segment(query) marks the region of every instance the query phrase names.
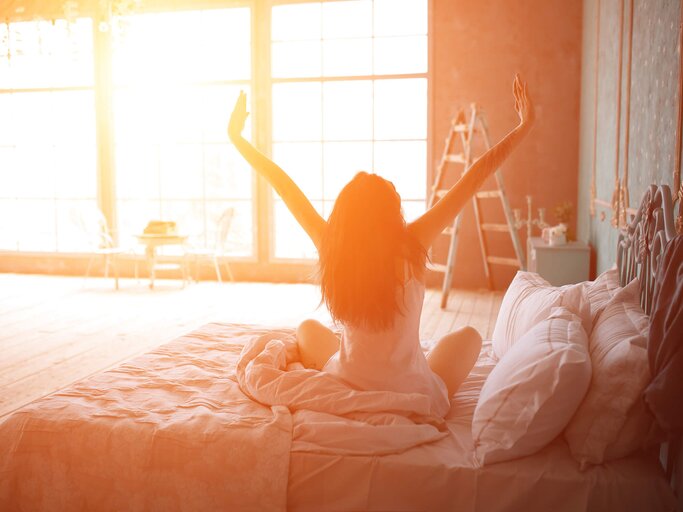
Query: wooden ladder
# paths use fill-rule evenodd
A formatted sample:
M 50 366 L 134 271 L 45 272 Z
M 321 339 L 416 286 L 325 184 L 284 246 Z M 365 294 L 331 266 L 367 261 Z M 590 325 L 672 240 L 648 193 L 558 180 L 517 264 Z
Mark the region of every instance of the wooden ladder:
M 488 287 L 492 289 L 491 265 L 506 265 L 526 269 L 525 258 L 508 199 L 505 192 L 502 174 L 499 169 L 494 173 L 496 185 L 496 189 L 479 191 L 472 197 L 478 236 Z M 483 113 L 475 104 L 471 104 L 469 120 L 464 110 L 460 110 L 451 123 L 435 179 L 430 191 L 428 204 L 430 208 L 447 193 L 450 187 L 444 186 L 445 177 L 452 164 L 461 165 L 461 175 L 467 172 L 473 162 L 472 147 L 474 135 L 480 135 L 487 150 L 491 147 L 487 124 Z M 444 230 L 443 234 L 450 237 L 448 255 L 446 264 L 432 263 L 427 267 L 431 270 L 444 273 L 442 289 L 441 308 L 445 309 L 451 287 L 456 257 L 458 237 L 462 220 L 462 211 L 455 219 L 452 226 Z M 509 233 L 516 257 L 512 258 L 490 256 L 485 232 L 504 232 Z M 496 199 L 500 200 L 506 221 L 505 223 L 484 223 L 482 219 L 480 200 Z M 460 140 L 461 152 L 455 152 L 457 140 Z

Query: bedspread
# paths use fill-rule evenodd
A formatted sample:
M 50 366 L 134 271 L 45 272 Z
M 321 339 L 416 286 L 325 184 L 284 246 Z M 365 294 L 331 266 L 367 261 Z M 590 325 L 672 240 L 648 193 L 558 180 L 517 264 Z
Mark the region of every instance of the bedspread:
M 210 325 L 106 372 L 99 373 L 38 401 L 6 417 L 0 424 L 0 511 L 43 510 L 135 511 L 140 510 L 284 510 L 286 506 L 287 480 L 292 431 L 292 414 L 283 406 L 266 407 L 251 400 L 241 392 L 234 376 L 235 365 L 246 341 L 267 331 L 242 326 Z
M 293 450 L 344 455 L 382 455 L 399 453 L 416 446 L 442 439 L 449 434 L 444 419 L 430 415 L 430 397 L 417 393 L 402 393 L 387 391 L 364 391 L 355 389 L 331 374 L 305 368 L 300 364 L 294 329 L 275 331 L 252 340 L 245 346 L 237 366 L 237 377 L 243 391 L 257 401 L 272 406 L 286 406 L 293 414 Z

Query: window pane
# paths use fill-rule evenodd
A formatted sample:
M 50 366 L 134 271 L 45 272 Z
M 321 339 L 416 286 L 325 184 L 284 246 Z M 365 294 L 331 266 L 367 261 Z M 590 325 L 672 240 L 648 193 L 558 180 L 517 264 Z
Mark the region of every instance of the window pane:
M 96 144 L 95 97 L 93 91 L 60 91 L 47 94 L 45 100 L 49 103 L 49 107 L 41 112 L 35 111 L 35 116 L 32 120 L 34 124 L 34 134 L 38 118 L 42 118 L 47 133 L 44 139 L 53 144 L 76 144 L 94 149 Z M 30 93 L 24 96 L 28 100 L 37 93 Z
M 176 145 L 165 145 L 160 148 L 160 194 L 162 198 L 181 199 L 196 199 L 203 198 L 203 166 L 201 145 L 195 144 L 178 144 Z
M 68 24 L 65 20 L 20 22 L 11 23 L 8 31 L 6 23 L 0 33 L 0 52 L 2 63 L 0 67 L 0 88 L 18 88 L 92 85 L 94 79 L 91 19 L 82 18 Z
M 427 73 L 428 45 L 427 36 L 414 36 L 410 37 L 375 38 L 374 42 L 374 70 L 376 74 L 422 73 Z
M 23 198 L 14 203 L 11 216 L 16 224 L 15 232 L 17 237 L 17 250 L 24 251 L 56 251 L 56 242 L 55 199 L 27 199 Z
M 240 90 L 244 90 L 250 99 L 249 83 L 225 84 L 226 80 L 249 80 L 251 73 L 250 8 L 231 8 L 218 10 L 186 11 L 137 15 L 116 19 L 122 26 L 122 34 L 115 42 L 114 83 L 120 86 L 115 89 L 116 155 L 120 226 L 130 235 L 140 232 L 149 220 L 161 218 L 175 221 L 188 236 L 205 244 L 214 241 L 208 235 L 215 202 L 224 206 L 228 200 L 239 200 L 240 214 L 235 222 L 249 231 L 239 245 L 238 254 L 252 254 L 252 194 L 253 172 L 227 139 L 227 122 Z M 243 135 L 250 140 L 252 118 L 248 118 Z M 172 248 L 167 251 L 178 253 L 179 248 Z M 127 198 L 147 201 L 126 201 Z
M 372 73 L 372 39 L 343 39 L 341 40 L 332 40 L 323 42 L 323 76 L 351 76 L 368 75 Z
M 372 142 L 333 142 L 335 143 L 324 143 L 324 199 L 330 200 L 334 200 L 343 187 L 361 170 L 370 172 L 372 168 Z
M 402 199 L 424 199 L 426 192 L 426 167 L 427 161 L 425 141 L 402 141 L 398 142 L 376 142 L 375 147 L 375 169 L 378 174 L 393 182 Z
M 426 204 L 424 200 L 418 201 L 403 201 L 402 206 L 404 217 L 407 222 L 411 222 L 415 220 L 426 211 Z
M 252 195 L 253 171 L 237 151 L 231 144 L 212 144 L 204 146 L 205 194 L 208 199 L 219 199 L 223 200 L 236 199 L 250 199 Z
M 274 205 L 275 215 L 274 229 L 275 247 L 275 257 L 280 258 L 311 259 L 317 258 L 317 251 L 313 243 L 281 200 L 276 200 Z M 313 202 L 314 207 L 321 213 L 323 205 L 319 202 Z
M 285 170 L 310 200 L 318 200 L 322 199 L 322 144 L 316 142 L 312 143 L 300 142 L 302 143 L 278 143 L 273 145 L 273 158 L 276 163 Z
M 46 199 L 54 197 L 56 180 L 53 166 L 54 158 L 54 147 L 43 147 L 23 144 L 17 147 L 16 155 L 17 159 L 17 172 L 15 178 L 15 196 L 21 198 L 37 198 Z
M 347 82 L 326 82 L 323 87 L 323 132 L 325 140 L 372 140 L 372 81 L 349 81 Z
M 0 112 L 3 112 L 0 116 L 0 144 L 5 145 L 13 145 L 16 140 L 16 121 L 21 118 L 20 114 L 15 111 L 15 94 L 5 93 L 0 93 Z M 3 71 L 0 67 L 0 76 L 2 76 Z M 5 59 L 0 58 L 0 62 Z
M 428 24 L 427 20 L 428 10 L 427 0 L 374 0 L 374 32 L 375 36 L 419 35 L 427 34 Z
M 321 44 L 318 39 L 317 41 L 274 42 L 272 46 L 272 76 L 280 78 L 283 77 L 313 77 L 321 75 Z
M 90 242 L 90 238 L 84 229 L 80 217 L 90 212 L 97 211 L 97 203 L 93 198 L 88 200 L 61 200 L 57 201 L 57 250 L 65 252 L 87 252 L 94 249 Z
M 55 197 L 69 199 L 90 198 L 94 197 L 97 186 L 97 161 L 96 148 L 94 144 L 83 146 L 72 144 L 70 145 L 65 144 L 55 148 L 53 172 L 56 178 L 56 184 Z
M 16 221 L 17 217 L 16 200 L 2 198 L 0 201 L 0 250 L 14 251 L 18 250 L 18 242 L 19 226 Z
M 322 122 L 321 97 L 322 92 L 320 83 L 315 82 L 311 83 L 297 83 L 275 84 L 273 88 L 273 141 L 305 141 L 320 140 L 322 136 L 321 128 Z
M 217 229 L 218 223 L 226 208 L 234 208 L 234 213 L 227 236 L 224 250 L 227 255 L 241 257 L 249 257 L 253 252 L 253 209 L 251 201 L 209 201 L 207 204 L 207 245 L 212 246 L 215 239 L 215 230 Z
M 18 172 L 17 167 L 15 146 L 0 146 L 0 197 L 5 198 L 13 198 L 16 194 L 16 183 Z
M 322 37 L 327 39 L 340 38 L 372 37 L 372 2 L 367 0 L 353 0 L 349 1 L 327 2 L 323 3 L 323 26 Z
M 0 196 L 14 199 L 3 204 L 3 208 L 13 226 L 2 238 L 4 249 L 26 251 L 76 251 L 75 235 L 59 206 L 61 199 L 96 201 L 96 155 L 94 95 L 91 90 L 80 91 L 59 91 L 8 93 L 0 94 L 0 101 L 3 111 L 0 115 Z M 68 238 L 60 239 L 62 233 Z
M 251 31 L 250 8 L 234 8 L 233 9 L 211 10 L 202 11 L 197 29 L 198 34 L 201 33 L 201 37 L 194 38 L 192 48 L 195 58 L 198 62 L 197 71 L 197 79 L 207 80 L 220 78 L 225 80 L 234 79 L 248 79 L 251 75 Z M 202 58 L 196 59 L 197 55 Z M 187 38 L 186 34 L 183 39 Z
M 334 79 L 321 82 L 277 83 L 273 84 L 273 153 L 275 160 L 291 173 L 306 195 L 313 200 L 321 199 L 318 190 L 322 188 L 322 209 L 328 215 L 339 192 L 359 170 L 375 171 L 394 182 L 412 217 L 423 209 L 426 191 L 427 77 L 384 80 Z M 353 77 L 394 74 L 426 74 L 428 67 L 427 0 L 347 0 L 273 7 L 273 77 L 301 78 L 321 76 L 328 77 Z M 294 220 L 281 205 L 275 209 L 275 230 L 276 254 L 280 257 L 301 257 L 305 252 L 297 248 L 289 233 L 280 234 L 278 226 L 286 226 Z M 295 225 L 289 229 L 298 230 L 303 239 L 296 243 L 308 243 L 304 233 Z M 283 94 L 283 90 L 300 91 L 301 95 Z M 316 172 L 321 156 L 323 173 Z M 319 109 L 320 91 L 322 87 L 322 110 Z M 309 243 L 310 257 L 316 255 Z M 286 250 L 280 244 L 289 244 Z M 323 139 L 320 147 L 316 141 Z
M 159 145 L 154 145 L 127 143 L 125 144 L 117 144 L 116 159 L 116 189 L 118 197 L 122 199 L 159 199 Z
M 171 82 L 248 79 L 250 75 L 250 12 L 248 8 L 234 9 L 144 14 L 123 17 L 116 20 L 123 28 L 115 32 L 113 59 L 113 71 L 115 83 L 119 84 L 164 85 Z
M 374 126 L 376 139 L 426 139 L 427 127 L 427 79 L 419 78 L 417 79 L 383 80 L 375 80 Z
M 272 28 L 271 36 L 273 41 L 314 40 L 319 40 L 321 37 L 321 5 L 318 3 L 310 3 L 306 4 L 294 4 L 290 5 L 274 6 L 272 10 L 271 22 Z

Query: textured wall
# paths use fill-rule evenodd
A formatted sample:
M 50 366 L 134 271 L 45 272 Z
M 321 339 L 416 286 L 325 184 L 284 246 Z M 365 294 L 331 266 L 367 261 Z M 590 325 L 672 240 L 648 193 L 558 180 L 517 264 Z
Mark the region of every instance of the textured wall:
M 536 205 L 551 209 L 562 201 L 572 201 L 576 206 L 577 190 L 582 2 L 561 0 L 519 0 L 512 2 L 501 0 L 433 0 L 433 83 L 434 115 L 432 120 L 433 162 L 437 162 L 441 154 L 450 119 L 459 107 L 473 101 L 479 103 L 486 111 L 493 141 L 497 141 L 516 125 L 517 119 L 513 106 L 511 83 L 515 72 L 519 71 L 528 82 L 530 91 L 537 107 L 537 125 L 503 169 L 512 208 L 526 208 L 525 195 L 532 194 Z M 472 207 L 466 208 L 454 282 L 455 287 L 484 287 L 486 283 L 474 225 Z M 489 236 L 493 253 L 502 256 L 513 256 L 509 237 L 495 233 Z M 494 266 L 494 283 L 497 288 L 505 288 L 514 274 L 513 268 Z M 502 214 L 499 208 L 486 217 L 494 222 L 503 221 Z M 525 234 L 523 229 L 521 233 L 523 244 Z
M 680 17 L 680 2 L 676 0 L 653 0 L 648 2 L 623 0 L 584 0 L 584 12 L 579 193 L 580 206 L 578 232 L 580 238 L 590 241 L 595 249 L 598 272 L 610 267 L 615 262 L 617 230 L 610 224 L 611 209 L 596 206 L 596 216 L 590 217 L 590 187 L 593 165 L 593 150 L 596 152 L 596 194 L 599 199 L 610 201 L 614 187 L 616 161 L 619 157 L 618 173 L 621 179 L 627 172 L 630 207 L 637 207 L 642 194 L 650 183 L 673 184 L 678 106 L 679 52 L 678 36 Z M 619 75 L 619 31 L 623 21 L 622 71 Z M 597 134 L 595 130 L 595 79 L 598 83 Z M 621 120 L 617 121 L 618 87 L 621 87 Z M 628 64 L 628 51 L 629 39 L 632 45 L 630 70 Z M 599 49 L 598 73 L 595 67 L 595 49 Z M 630 126 L 628 144 L 626 138 L 627 119 Z M 599 46 L 596 47 L 599 9 Z M 627 95 L 630 88 L 630 105 L 627 104 Z M 630 28 L 631 15 L 633 20 L 632 36 Z M 601 220 L 602 211 L 606 214 L 605 220 Z

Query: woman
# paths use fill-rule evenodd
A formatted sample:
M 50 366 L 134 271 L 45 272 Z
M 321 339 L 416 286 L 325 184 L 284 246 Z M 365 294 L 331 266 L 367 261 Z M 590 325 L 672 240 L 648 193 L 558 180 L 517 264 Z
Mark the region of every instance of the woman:
M 415 221 L 407 224 L 402 215 L 400 198 L 392 183 L 374 174 L 359 172 L 340 192 L 328 221 L 324 220 L 288 175 L 241 136 L 247 115 L 245 94 L 241 92 L 229 121 L 228 133 L 231 141 L 251 166 L 271 184 L 316 246 L 319 254 L 322 296 L 333 318 L 344 327 L 341 343 L 333 332 L 314 320 L 305 321 L 297 328 L 297 338 L 301 359 L 306 367 L 319 369 L 335 374 L 358 389 L 424 393 L 429 396 L 435 409 L 444 415 L 448 408 L 449 399 L 468 375 L 480 352 L 481 338 L 474 328 L 466 327 L 442 337 L 426 357 L 421 350 L 419 340 L 419 322 L 424 294 L 424 279 L 427 251 L 442 231 L 453 223 L 456 216 L 481 185 L 504 161 L 529 131 L 534 119 L 532 106 L 527 97 L 526 86 L 516 75 L 513 85 L 515 107 L 520 119 L 520 124 L 496 145 L 479 158 L 441 200 Z

